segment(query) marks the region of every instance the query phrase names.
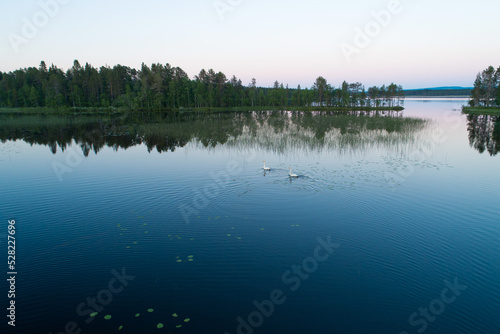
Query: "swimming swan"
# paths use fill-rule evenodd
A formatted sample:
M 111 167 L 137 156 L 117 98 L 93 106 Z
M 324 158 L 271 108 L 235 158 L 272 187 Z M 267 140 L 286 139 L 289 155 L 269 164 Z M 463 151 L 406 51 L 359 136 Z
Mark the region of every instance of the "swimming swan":
M 264 162 L 264 165 L 262 169 L 265 171 L 270 171 L 271 169 L 272 168 L 266 167 L 265 162 L 266 161 L 262 161 Z

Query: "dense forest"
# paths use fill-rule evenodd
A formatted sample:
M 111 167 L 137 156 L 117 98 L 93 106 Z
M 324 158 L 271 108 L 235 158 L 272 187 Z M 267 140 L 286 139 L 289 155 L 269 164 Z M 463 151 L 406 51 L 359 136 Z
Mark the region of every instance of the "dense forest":
M 476 107 L 480 106 L 485 107 L 491 107 L 500 106 L 500 87 L 499 83 L 500 79 L 500 66 L 496 71 L 493 66 L 489 66 L 488 68 L 478 74 L 474 83 L 474 87 L 471 94 L 471 101 L 469 102 L 472 107 Z
M 350 83 L 344 82 L 337 88 L 329 84 L 325 78 L 319 76 L 312 87 L 303 89 L 300 85 L 296 88 L 290 88 L 277 80 L 272 88 L 258 87 L 255 78 L 246 86 L 235 76 L 228 79 L 225 74 L 211 70 L 202 70 L 192 80 L 181 68 L 168 65 L 154 64 L 150 67 L 143 63 L 140 70 L 120 65 L 95 68 L 88 63 L 83 66 L 75 59 L 73 66 L 65 72 L 52 64 L 49 68 L 43 60 L 39 66 L 20 69 L 7 73 L 0 72 L 0 108 L 47 108 L 56 109 L 117 108 L 131 110 L 172 110 L 214 108 L 255 107 L 304 107 L 317 106 L 350 108 L 355 109 L 359 107 L 379 107 L 394 108 L 402 106 L 404 95 L 403 87 L 392 83 L 386 86 L 365 88 L 361 83 Z
M 444 88 L 442 89 L 423 89 L 405 90 L 405 96 L 408 97 L 467 97 L 471 95 L 472 89 L 468 88 L 458 89 L 448 89 Z

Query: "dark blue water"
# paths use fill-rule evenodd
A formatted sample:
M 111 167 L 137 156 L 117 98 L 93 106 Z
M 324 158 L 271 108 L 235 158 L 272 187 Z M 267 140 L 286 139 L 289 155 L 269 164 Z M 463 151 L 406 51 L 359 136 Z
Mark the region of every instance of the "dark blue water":
M 320 333 L 498 333 L 500 302 L 500 180 L 498 176 L 500 157 L 496 155 L 495 118 L 468 119 L 458 111 L 462 101 L 407 101 L 403 115 L 426 120 L 409 130 L 376 129 L 361 131 L 354 125 L 332 130 L 320 137 L 311 128 L 262 120 L 255 128 L 243 126 L 222 142 L 192 139 L 169 152 L 148 149 L 144 139 L 125 149 L 118 145 L 106 145 L 82 158 L 81 142 L 66 146 L 55 140 L 48 146 L 25 139 L 0 143 L 0 154 L 2 238 L 0 245 L 6 260 L 8 219 L 16 220 L 16 327 L 7 326 L 5 315 L 2 326 L 8 333 Z M 367 118 L 368 130 L 378 121 L 375 117 Z M 262 159 L 273 169 L 264 174 Z M 288 178 L 289 166 L 300 178 Z M 3 310 L 9 305 L 4 292 L 2 299 Z M 91 318 L 92 307 L 100 312 Z

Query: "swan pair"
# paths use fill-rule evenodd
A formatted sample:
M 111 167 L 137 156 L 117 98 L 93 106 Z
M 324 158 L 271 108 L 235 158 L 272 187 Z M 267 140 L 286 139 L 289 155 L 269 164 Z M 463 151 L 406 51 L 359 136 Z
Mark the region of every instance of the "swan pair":
M 292 173 L 292 169 L 293 168 L 289 167 L 289 177 L 296 178 L 300 177 L 296 174 Z M 266 166 L 265 161 L 264 162 L 263 160 L 264 164 L 262 169 L 265 171 L 270 171 L 271 169 L 271 168 Z

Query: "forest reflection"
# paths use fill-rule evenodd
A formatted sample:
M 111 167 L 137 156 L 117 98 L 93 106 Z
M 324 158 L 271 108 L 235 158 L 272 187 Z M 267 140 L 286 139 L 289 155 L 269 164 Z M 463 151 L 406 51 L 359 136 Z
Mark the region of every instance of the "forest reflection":
M 499 152 L 500 146 L 500 116 L 480 115 L 467 115 L 467 127 L 469 135 L 469 145 L 482 154 L 486 151 L 492 156 L 494 156 Z
M 84 155 L 88 156 L 90 152 L 98 153 L 103 147 L 111 147 L 116 150 L 129 148 L 138 145 L 145 145 L 149 151 L 172 152 L 189 144 L 211 149 L 221 146 L 239 149 L 258 148 L 280 153 L 295 149 L 348 151 L 368 149 L 375 146 L 391 147 L 397 145 L 407 145 L 418 141 L 416 134 L 423 130 L 429 122 L 420 118 L 403 117 L 401 112 L 324 112 L 258 111 L 260 112 L 216 113 L 178 113 L 174 114 L 140 113 L 109 115 L 36 115 L 4 114 L 0 115 L 0 139 L 4 142 L 12 140 L 21 140 L 30 144 L 47 145 L 54 154 L 59 150 L 64 150 L 74 142 L 81 148 Z

